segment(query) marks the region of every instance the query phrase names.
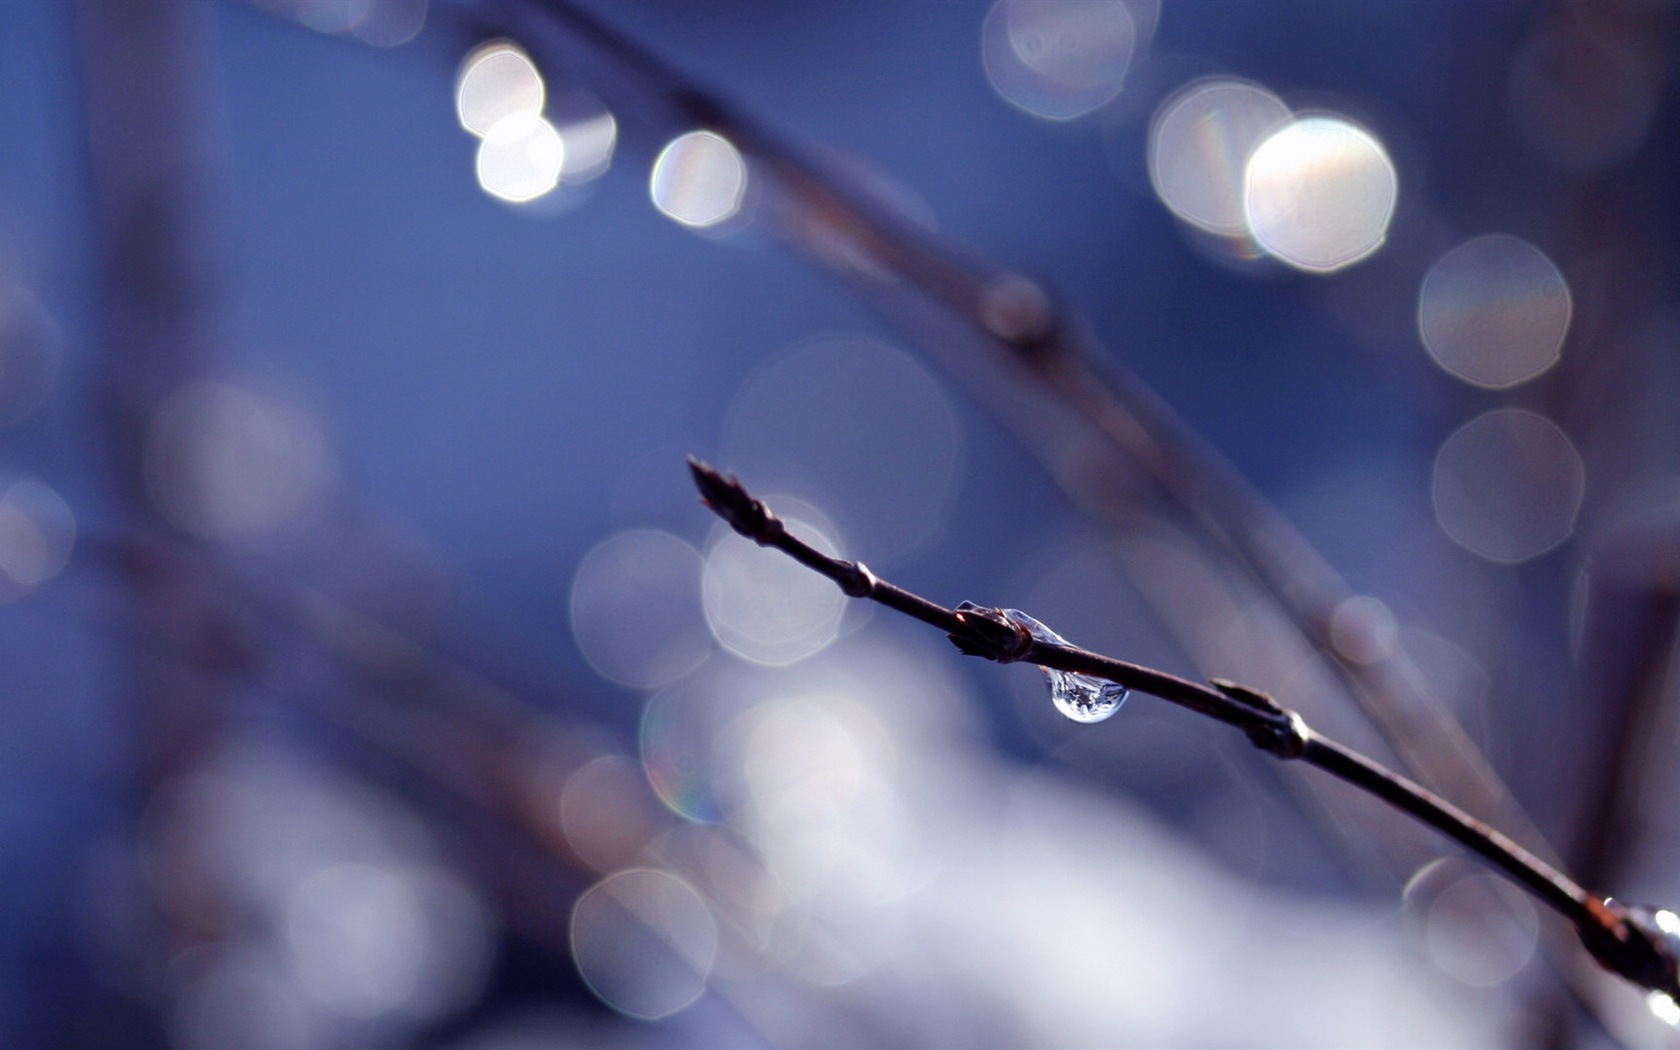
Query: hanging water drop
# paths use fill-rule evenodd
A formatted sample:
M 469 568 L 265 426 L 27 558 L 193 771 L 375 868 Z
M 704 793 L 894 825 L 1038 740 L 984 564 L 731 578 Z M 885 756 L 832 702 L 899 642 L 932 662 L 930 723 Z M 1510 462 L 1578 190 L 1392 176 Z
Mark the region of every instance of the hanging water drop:
M 1041 666 L 1053 704 L 1064 716 L 1076 722 L 1093 723 L 1107 719 L 1120 709 L 1129 694 L 1126 687 L 1099 677 L 1062 671 Z M 1004 609 L 1002 614 L 1011 622 L 1025 629 L 1038 642 L 1055 645 L 1070 645 L 1067 641 L 1037 620 L 1018 610 Z

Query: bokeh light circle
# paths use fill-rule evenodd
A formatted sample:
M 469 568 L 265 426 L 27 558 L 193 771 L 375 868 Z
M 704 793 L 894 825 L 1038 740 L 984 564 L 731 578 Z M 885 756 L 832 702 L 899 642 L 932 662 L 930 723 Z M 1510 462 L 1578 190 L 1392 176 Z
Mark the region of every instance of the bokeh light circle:
M 483 136 L 477 153 L 476 173 L 479 184 L 486 193 L 510 203 L 523 203 L 532 201 L 552 191 L 558 183 L 565 161 L 565 147 L 559 132 L 541 115 L 522 113 L 502 118 Z
M 570 614 L 573 634 L 586 660 L 603 677 L 634 688 L 658 688 L 683 677 L 699 666 L 713 649 L 700 602 L 701 557 L 693 547 L 669 533 L 645 528 L 620 532 L 592 548 L 580 562 L 571 589 Z
M 699 823 L 718 823 L 723 817 L 713 744 L 717 704 L 711 688 L 688 681 L 674 685 L 650 699 L 644 709 L 638 732 L 643 770 L 653 791 L 669 809 L 688 820 Z
M 718 928 L 706 901 L 683 879 L 662 871 L 640 869 L 616 873 L 585 892 L 574 906 L 571 922 L 572 955 L 585 984 L 606 1004 L 631 1017 L 649 1021 L 669 1017 L 697 1001 L 705 990 L 718 950 Z
M 370 1018 L 391 1014 L 428 1018 L 442 1014 L 470 998 L 481 981 L 490 946 L 484 908 L 465 885 L 448 873 L 429 865 L 350 863 L 328 864 L 303 880 L 290 895 L 286 909 L 286 943 L 306 991 L 319 1003 L 347 1017 Z
M 542 78 L 528 56 L 516 46 L 506 41 L 496 41 L 475 49 L 462 63 L 456 86 L 456 104 L 458 117 L 463 128 L 482 138 L 506 118 L 518 116 L 536 117 L 541 115 L 545 99 L 545 86 Z
M 1257 85 L 1231 78 L 1214 78 L 1194 82 L 1174 94 L 1155 111 L 1149 134 L 1148 165 L 1151 184 L 1164 205 L 1183 221 L 1213 234 L 1228 237 L 1247 237 L 1248 223 L 1243 202 L 1244 177 L 1250 157 L 1271 132 L 1290 120 L 1290 110 L 1281 99 Z
M 861 336 L 837 334 L 806 340 L 770 357 L 751 374 L 736 394 L 722 444 L 722 460 L 757 487 L 789 493 L 822 508 L 853 546 L 878 566 L 930 539 L 941 529 L 955 492 L 963 450 L 960 420 L 940 381 L 896 346 Z M 1024 319 L 1033 313 L 1028 304 L 1043 306 L 1042 292 L 1025 283 L 1015 291 L 1025 302 L 1006 311 Z
M 762 547 L 720 525 L 706 551 L 702 587 L 707 622 L 715 638 L 731 652 L 754 663 L 782 667 L 805 659 L 827 647 L 836 638 L 846 598 L 832 583 L 779 552 Z M 818 550 L 833 556 L 840 556 L 832 532 L 795 513 L 783 513 L 788 530 Z M 770 500 L 772 506 L 785 507 L 798 501 Z
M 0 491 L 0 603 L 22 597 L 58 575 L 69 562 L 76 540 L 76 518 L 70 507 L 54 489 L 37 481 L 25 480 L 16 482 Z
M 1030 114 L 1049 120 L 1071 120 L 1100 108 L 1119 95 L 1134 60 L 1148 42 L 1159 4 L 1137 0 L 999 0 L 989 11 L 982 25 L 982 60 L 989 83 L 1004 100 Z
M 1292 120 L 1265 138 L 1249 159 L 1244 178 L 1244 209 L 1250 234 L 1267 253 L 1294 267 L 1311 272 L 1331 272 L 1366 258 L 1383 244 L 1398 200 L 1398 175 L 1389 154 L 1370 132 L 1344 119 L 1331 116 L 1310 116 Z
M 199 536 L 229 538 L 262 535 L 307 524 L 319 516 L 337 483 L 336 464 L 320 425 L 305 407 L 222 382 L 206 381 L 190 385 L 170 397 L 158 411 L 147 431 L 144 464 L 147 487 L 160 510 L 176 525 Z
M 1532 903 L 1522 892 L 1504 880 L 1473 867 L 1461 858 L 1441 858 L 1422 867 L 1407 883 L 1402 895 L 1402 907 L 1418 937 L 1423 952 L 1439 970 L 1472 987 L 1492 988 L 1511 980 L 1536 956 L 1539 938 L 1539 917 Z
M 568 845 L 583 863 L 600 872 L 631 864 L 640 857 L 648 841 L 666 824 L 666 815 L 651 796 L 638 763 L 620 754 L 601 754 L 568 775 L 559 795 L 557 816 Z
M 1510 408 L 1491 411 L 1467 423 L 1444 442 L 1434 462 L 1432 492 L 1435 515 L 1444 533 L 1465 549 L 1497 563 L 1515 564 L 1538 556 L 1560 544 L 1571 535 L 1585 493 L 1585 464 L 1567 435 L 1550 420 L 1527 410 Z
M 1418 325 L 1420 336 L 1432 359 L 1446 371 L 1475 386 L 1497 389 L 1510 387 L 1541 375 L 1557 361 L 1571 321 L 1572 298 L 1561 272 L 1542 251 L 1518 237 L 1496 234 L 1473 238 L 1445 253 L 1432 267 L 1422 283 L 1419 294 Z
M 728 139 L 712 131 L 695 131 L 680 136 L 665 147 L 656 159 L 650 178 L 650 196 L 660 212 L 682 224 L 701 228 L 715 226 L 735 216 L 741 208 L 747 188 L 747 166 L 739 151 Z

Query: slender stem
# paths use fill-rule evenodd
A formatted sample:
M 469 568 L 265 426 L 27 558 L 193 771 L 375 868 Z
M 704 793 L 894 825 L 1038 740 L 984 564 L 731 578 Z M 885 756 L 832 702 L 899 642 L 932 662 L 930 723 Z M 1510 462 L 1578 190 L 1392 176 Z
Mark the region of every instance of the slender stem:
M 1101 452 L 1068 458 L 1035 442 L 1033 425 L 1013 419 L 1013 427 L 1077 506 L 1089 506 L 1094 490 L 1131 491 L 1139 471 L 1162 499 L 1175 506 L 1267 596 L 1281 615 L 1323 657 L 1350 697 L 1415 775 L 1466 793 L 1474 804 L 1544 847 L 1543 837 L 1451 712 L 1424 688 L 1402 643 L 1379 661 L 1358 664 L 1342 657 L 1330 636 L 1331 613 L 1354 591 L 1302 534 L 1095 336 L 1081 318 L 1019 275 L 958 248 L 947 238 L 920 228 L 854 190 L 788 139 L 573 0 L 509 0 L 509 11 L 538 13 L 566 26 L 573 35 L 632 74 L 657 100 L 684 121 L 712 128 L 730 138 L 785 194 L 788 216 L 768 227 L 791 247 L 843 274 L 875 301 L 891 300 L 907 289 L 911 299 L 949 314 L 979 335 L 983 356 L 955 355 L 937 342 L 925 349 L 1007 423 L 1024 409 L 1018 389 L 1027 385 L 1055 400 L 1067 418 L 1083 421 Z M 897 278 L 892 290 L 835 260 L 828 243 L 837 240 L 854 248 L 841 258 L 865 257 Z M 1069 476 L 1064 465 L 1072 460 L 1108 471 L 1104 486 Z
M 1660 935 L 1618 903 L 1591 894 L 1563 872 L 1442 797 L 1357 752 L 1314 732 L 1298 715 L 1258 692 L 1224 681 L 1206 685 L 1068 645 L 1041 642 L 999 610 L 969 605 L 950 609 L 876 577 L 866 566 L 823 554 L 788 532 L 783 521 L 735 480 L 690 457 L 689 465 L 704 503 L 742 536 L 782 552 L 837 583 L 848 596 L 871 599 L 944 631 L 962 652 L 1001 662 L 1025 661 L 1064 671 L 1100 677 L 1187 708 L 1243 730 L 1257 747 L 1283 759 L 1300 759 L 1437 829 L 1486 860 L 1574 925 L 1587 949 L 1607 968 L 1643 986 L 1672 995 L 1680 994 L 1679 966 Z

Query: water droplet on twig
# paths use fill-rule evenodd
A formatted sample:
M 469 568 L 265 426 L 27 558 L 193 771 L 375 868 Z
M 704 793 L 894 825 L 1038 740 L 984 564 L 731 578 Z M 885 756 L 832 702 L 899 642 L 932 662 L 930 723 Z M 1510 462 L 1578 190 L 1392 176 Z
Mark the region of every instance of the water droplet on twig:
M 1076 722 L 1093 723 L 1107 719 L 1120 709 L 1129 694 L 1126 687 L 1099 677 L 1062 671 L 1041 666 L 1053 704 L 1064 716 Z M 1005 609 L 1002 614 L 1013 623 L 1026 629 L 1037 642 L 1065 646 L 1071 644 L 1037 620 L 1018 610 Z

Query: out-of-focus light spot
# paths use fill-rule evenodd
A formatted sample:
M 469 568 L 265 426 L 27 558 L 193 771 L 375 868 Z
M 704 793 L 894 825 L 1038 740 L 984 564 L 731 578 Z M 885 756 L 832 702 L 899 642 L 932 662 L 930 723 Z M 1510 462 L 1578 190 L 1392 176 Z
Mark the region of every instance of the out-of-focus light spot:
M 572 949 L 577 969 L 587 985 L 606 1004 L 631 1017 L 650 1021 L 668 1017 L 697 1001 L 704 992 L 718 951 L 718 928 L 707 904 L 687 882 L 667 872 L 644 869 L 617 873 L 583 893 L 574 907 L 571 923 Z
M 461 126 L 475 136 L 484 137 L 504 119 L 519 116 L 536 117 L 542 114 L 546 95 L 543 79 L 530 59 L 521 49 L 507 41 L 496 41 L 484 45 L 470 53 L 463 62 L 456 83 L 456 107 Z
M 1680 1027 L 1680 1006 L 1673 998 L 1661 992 L 1652 991 L 1646 997 L 1646 1004 L 1651 1013 L 1661 1021 L 1671 1026 Z
M 758 897 L 776 920 L 764 951 L 792 975 L 830 986 L 855 980 L 879 966 L 895 951 L 901 931 L 903 898 L 922 874 L 921 840 L 891 777 L 897 759 L 891 736 L 872 712 L 845 696 L 822 693 L 761 705 L 732 722 L 719 742 L 724 764 L 739 776 L 737 804 L 729 823 L 752 843 L 772 881 Z
M 158 412 L 147 432 L 144 463 L 147 485 L 158 508 L 178 526 L 199 536 L 224 538 L 268 533 L 306 523 L 319 513 L 336 481 L 336 471 L 325 437 L 315 420 L 304 409 L 224 383 L 210 381 L 191 385 L 172 396 Z
M 346 33 L 366 19 L 374 6 L 374 0 L 291 0 L 290 7 L 295 18 L 304 25 L 319 32 L 336 35 Z
M 351 34 L 364 42 L 377 47 L 396 47 L 406 43 L 418 35 L 423 28 L 428 9 L 428 0 L 374 0 L 367 16 L 351 28 Z
M 1496 389 L 1511 387 L 1543 373 L 1557 361 L 1570 323 L 1573 302 L 1562 274 L 1545 254 L 1524 240 L 1506 235 L 1487 235 L 1467 241 L 1441 256 L 1424 279 L 1419 294 L 1418 332 L 1432 358 L 1445 370 L 1473 385 Z
M 17 599 L 55 577 L 69 562 L 76 536 L 76 519 L 69 506 L 52 488 L 35 481 L 19 481 L 0 493 L 0 602 Z
M 0 425 L 21 420 L 46 400 L 57 378 L 62 351 L 62 336 L 57 325 L 35 297 L 22 286 L 0 281 Z
M 564 165 L 565 147 L 557 130 L 543 117 L 531 114 L 517 114 L 500 119 L 483 137 L 477 154 L 476 173 L 481 188 L 488 194 L 512 203 L 523 203 L 534 200 L 550 192 L 557 185 Z
M 1341 118 L 1313 115 L 1291 121 L 1267 137 L 1250 156 L 1244 179 L 1244 208 L 1250 233 L 1266 252 L 1294 267 L 1313 272 L 1331 272 L 1373 254 L 1383 243 L 1397 203 L 1398 183 L 1396 169 L 1381 143 L 1367 131 Z
M 1355 663 L 1368 664 L 1382 661 L 1392 654 L 1398 634 L 1398 623 L 1386 604 L 1374 597 L 1361 595 L 1349 598 L 1340 603 L 1332 613 L 1330 625 L 1331 643 L 1341 656 Z
M 598 674 L 633 688 L 657 689 L 694 671 L 713 649 L 700 601 L 701 556 L 691 546 L 669 533 L 653 530 L 630 530 L 616 534 L 590 550 L 581 561 L 572 585 L 570 608 L 572 630 L 582 653 Z
M 1244 179 L 1250 157 L 1267 136 L 1290 119 L 1290 110 L 1279 98 L 1257 85 L 1236 79 L 1219 78 L 1199 81 L 1180 90 L 1159 107 L 1151 123 L 1148 158 L 1150 181 L 1164 205 L 1182 220 L 1217 236 L 1246 239 L 1249 229 L 1243 201 Z
M 560 173 L 561 180 L 569 184 L 582 184 L 597 178 L 608 170 L 617 140 L 617 123 L 611 113 L 602 109 L 591 115 L 566 122 L 558 129 L 560 138 L 564 145 L 562 167 Z
M 1513 564 L 1527 560 L 1558 546 L 1571 534 L 1585 491 L 1585 469 L 1580 456 L 1565 433 L 1546 418 L 1522 409 L 1499 409 L 1476 418 L 1450 436 L 1439 450 L 1434 463 L 1432 493 L 1436 520 L 1447 535 L 1464 548 L 1494 562 Z
M 1652 915 L 1652 920 L 1659 930 L 1671 937 L 1680 936 L 1680 916 L 1674 912 L 1666 909 L 1658 909 Z
M 959 473 L 963 437 L 958 416 L 941 384 L 903 351 L 870 338 L 836 335 L 804 341 L 765 361 L 745 383 L 735 398 L 722 444 L 722 458 L 741 474 L 767 489 L 790 493 L 822 507 L 853 546 L 877 566 L 927 541 L 943 526 Z M 1028 284 L 1001 291 L 995 311 L 999 323 L 1030 325 L 1048 309 Z
M 414 38 L 422 29 L 427 12 L 428 0 L 256 0 L 257 6 L 294 19 L 308 28 L 331 35 L 351 35 L 364 42 L 379 47 L 397 47 Z
M 1476 987 L 1494 987 L 1515 977 L 1534 956 L 1538 941 L 1539 920 L 1532 904 L 1517 890 L 1494 876 L 1478 873 L 1465 876 L 1428 897 L 1427 911 L 1423 918 L 1424 947 L 1433 964 L 1456 979 Z
M 450 875 L 429 867 L 340 863 L 323 868 L 296 887 L 287 909 L 286 939 L 302 984 L 312 997 L 335 1012 L 354 1018 L 375 1018 L 391 1014 L 428 1019 L 450 1011 L 474 993 L 483 972 L 489 942 L 482 909 L 470 892 Z
M 462 62 L 456 83 L 456 105 L 459 121 L 464 129 L 476 136 L 485 137 L 501 120 L 518 116 L 541 116 L 546 98 L 545 84 L 534 64 L 520 48 L 508 41 L 493 41 L 474 50 Z
M 1645 40 L 1624 38 L 1618 30 L 1571 22 L 1566 26 L 1537 34 L 1512 63 L 1506 98 L 1509 115 L 1515 131 L 1541 159 L 1563 174 L 1579 177 L 1605 171 L 1630 158 L 1646 140 L 1661 98 L 1663 79 L 1661 66 L 1653 61 Z
M 1032 115 L 1051 120 L 1070 120 L 1099 109 L 1120 94 L 1132 64 L 1146 46 L 1159 14 L 1159 0 L 998 0 L 982 24 L 982 60 L 989 82 L 1004 100 Z
M 706 553 L 702 588 L 707 621 L 715 638 L 733 653 L 752 662 L 775 666 L 790 665 L 820 652 L 836 638 L 846 598 L 831 582 L 777 551 L 765 549 L 726 528 L 718 528 Z M 783 514 L 789 531 L 826 555 L 840 555 L 829 531 L 808 523 L 808 519 Z M 771 505 L 784 506 L 791 501 L 783 500 Z
M 670 809 L 688 820 L 703 823 L 717 823 L 724 816 L 715 779 L 713 737 L 719 727 L 714 724 L 713 705 L 707 691 L 685 682 L 664 691 L 647 702 L 640 724 L 639 741 L 644 771 L 653 790 Z
M 561 829 L 570 847 L 584 863 L 601 872 L 636 862 L 650 839 L 668 822 L 651 797 L 638 764 L 621 755 L 604 755 L 590 761 L 568 777 L 561 791 L 558 813 Z
M 711 227 L 730 219 L 740 210 L 747 188 L 747 165 L 736 147 L 722 136 L 710 131 L 694 131 L 676 138 L 661 151 L 653 167 L 650 180 L 650 192 L 653 203 L 663 214 L 680 223 L 696 227 Z

